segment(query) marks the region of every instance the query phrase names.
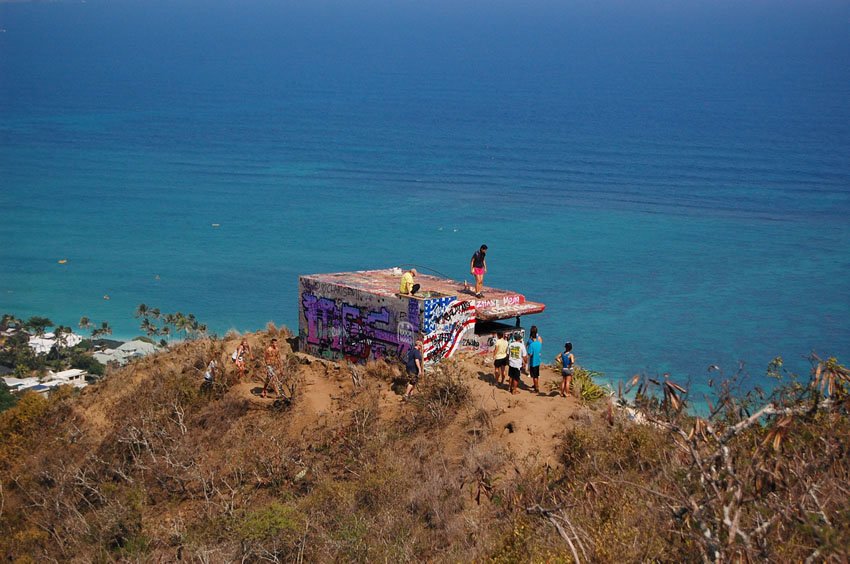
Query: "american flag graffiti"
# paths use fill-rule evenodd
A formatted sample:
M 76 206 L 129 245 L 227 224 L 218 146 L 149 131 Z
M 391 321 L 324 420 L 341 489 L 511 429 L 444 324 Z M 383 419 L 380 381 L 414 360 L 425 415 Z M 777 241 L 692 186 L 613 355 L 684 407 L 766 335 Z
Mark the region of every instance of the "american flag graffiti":
M 447 297 L 426 301 L 423 328 L 425 333 L 424 342 L 424 356 L 426 362 L 433 362 L 451 356 L 459 345 L 462 337 L 470 327 L 474 326 L 476 319 L 474 305 L 467 301 L 460 301 L 453 297 Z

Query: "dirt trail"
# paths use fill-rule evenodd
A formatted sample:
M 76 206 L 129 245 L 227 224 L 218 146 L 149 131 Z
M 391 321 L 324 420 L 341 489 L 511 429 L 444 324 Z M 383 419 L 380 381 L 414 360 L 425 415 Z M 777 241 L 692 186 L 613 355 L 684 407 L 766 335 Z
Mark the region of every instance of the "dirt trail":
M 540 394 L 530 391 L 530 376 L 524 375 L 519 395 L 510 395 L 506 384 L 498 385 L 495 381 L 489 359 L 475 355 L 458 357 L 455 361 L 469 384 L 472 398 L 467 409 L 470 415 L 480 409 L 487 412 L 491 418 L 487 441 L 497 441 L 519 460 L 530 456 L 553 465 L 557 464 L 558 437 L 566 426 L 588 424 L 592 421 L 592 412 L 574 398 L 561 398 L 556 390 L 561 378 L 556 370 L 550 367 L 541 367 Z M 351 393 L 355 387 L 350 367 L 299 354 L 301 362 L 299 369 L 305 380 L 299 401 L 288 414 L 291 430 L 296 431 L 313 428 L 325 419 L 344 416 L 344 410 L 336 399 Z M 381 420 L 396 420 L 408 407 L 387 382 L 372 383 L 380 387 L 379 402 Z M 251 401 L 259 407 L 271 404 L 273 400 L 260 399 L 258 384 L 253 382 L 238 385 L 230 392 L 251 397 Z M 473 428 L 457 432 L 457 440 L 441 446 L 446 450 L 459 452 L 467 433 L 477 431 Z M 459 426 L 470 419 L 466 417 L 455 423 Z
M 596 414 L 573 398 L 561 398 L 556 391 L 561 378 L 554 368 L 542 366 L 539 395 L 530 390 L 531 378 L 525 374 L 519 395 L 510 396 L 506 384 L 496 384 L 491 358 L 475 355 L 457 355 L 450 360 L 463 376 L 471 391 L 471 399 L 442 435 L 441 450 L 449 455 L 463 452 L 471 433 L 485 436 L 484 444 L 497 445 L 511 452 L 518 461 L 530 456 L 554 465 L 557 461 L 558 436 L 570 425 L 591 425 Z M 298 371 L 303 379 L 297 403 L 285 412 L 289 432 L 300 433 L 322 428 L 348 417 L 349 401 L 355 386 L 351 365 L 336 363 L 296 353 Z M 196 355 L 204 365 L 212 349 L 205 343 L 200 349 L 188 344 L 177 346 L 165 356 L 157 357 L 128 367 L 104 389 L 84 396 L 76 409 L 90 424 L 90 434 L 95 441 L 105 435 L 119 416 L 115 411 L 119 398 L 135 392 L 147 379 L 178 370 Z M 233 385 L 227 392 L 228 397 L 245 399 L 253 410 L 274 412 L 274 399 L 261 397 L 262 351 L 268 340 L 264 335 L 255 334 L 246 336 L 253 349 L 252 378 Z M 390 382 L 393 376 L 401 377 L 402 367 L 383 366 L 384 379 L 365 378 L 366 385 L 378 387 L 378 417 L 385 422 L 399 421 L 413 407 L 401 401 L 398 387 L 394 391 Z M 228 339 L 213 350 L 229 378 L 237 377 L 229 356 L 241 337 Z M 475 423 L 474 418 L 477 413 L 486 413 L 486 423 Z M 292 350 L 282 338 L 281 354 L 287 354 Z M 358 366 L 353 370 L 362 376 L 365 372 L 364 367 Z M 426 371 L 425 383 L 433 372 L 433 368 Z M 196 370 L 200 381 L 201 369 Z
M 465 373 L 476 376 L 468 381 L 473 395 L 473 405 L 491 413 L 493 436 L 519 459 L 534 456 L 555 465 L 555 451 L 559 442 L 558 437 L 567 425 L 583 420 L 589 421 L 590 411 L 573 398 L 561 398 L 556 388 L 560 383 L 560 376 L 556 370 L 545 366 L 541 367 L 540 384 L 540 393 L 534 393 L 531 389 L 531 377 L 523 374 L 519 395 L 509 394 L 507 383 L 499 385 L 493 375 L 492 365 L 487 358 L 475 356 L 462 359 L 461 364 Z

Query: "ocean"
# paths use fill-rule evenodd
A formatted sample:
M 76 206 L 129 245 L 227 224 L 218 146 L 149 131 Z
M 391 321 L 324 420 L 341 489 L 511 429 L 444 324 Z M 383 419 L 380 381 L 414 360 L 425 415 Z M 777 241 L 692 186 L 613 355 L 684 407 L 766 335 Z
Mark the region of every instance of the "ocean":
M 850 6 L 845 2 L 575 2 L 385 2 L 181 2 L 88 2 L 0 3 L 0 311 L 26 318 L 38 314 L 74 328 L 81 316 L 108 321 L 117 337 L 140 335 L 137 304 L 194 314 L 216 332 L 261 330 L 269 320 L 297 330 L 298 274 L 418 265 L 420 270 L 467 280 L 470 254 L 484 242 L 489 246 L 487 285 L 513 289 L 548 307 L 526 323 L 539 325 L 547 360 L 571 340 L 578 362 L 616 382 L 636 374 L 670 374 L 674 381 L 704 390 L 712 364 L 729 376 L 744 366 L 754 385 L 770 385 L 764 374 L 768 362 L 781 355 L 788 371 L 807 374 L 810 353 L 850 360 Z

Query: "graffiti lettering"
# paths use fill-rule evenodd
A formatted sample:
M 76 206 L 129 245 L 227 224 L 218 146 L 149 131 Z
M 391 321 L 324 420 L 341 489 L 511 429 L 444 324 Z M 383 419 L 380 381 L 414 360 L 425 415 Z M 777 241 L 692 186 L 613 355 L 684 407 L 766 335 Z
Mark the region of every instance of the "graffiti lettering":
M 415 335 L 415 328 L 410 322 L 402 321 L 398 323 L 397 332 L 397 340 L 400 345 L 403 344 L 409 346 L 407 347 L 414 345 Z
M 456 351 L 464 335 L 475 326 L 475 308 L 469 301 L 459 301 L 455 298 L 439 298 L 434 300 L 426 300 L 424 326 L 427 332 L 424 341 L 424 354 L 426 362 L 433 362 L 451 356 Z
M 462 338 L 459 347 L 463 350 L 480 354 L 488 354 L 492 353 L 497 337 L 495 333 L 479 334 L 468 335 Z M 523 334 L 522 329 L 513 329 L 504 332 L 504 336 L 508 341 L 512 341 L 515 333 Z
M 409 306 L 404 305 L 403 314 L 396 313 L 384 306 L 370 308 L 324 297 L 320 298 L 309 292 L 304 292 L 301 297 L 302 313 L 306 330 L 302 332 L 302 341 L 311 353 L 330 358 L 344 358 L 356 362 L 387 357 L 398 357 L 412 345 L 417 325 L 398 317 L 409 315 Z
M 492 299 L 472 300 L 476 308 L 485 308 L 489 309 L 494 308 L 503 308 L 506 306 L 516 305 L 524 302 L 523 296 L 516 294 L 510 295 L 499 298 Z

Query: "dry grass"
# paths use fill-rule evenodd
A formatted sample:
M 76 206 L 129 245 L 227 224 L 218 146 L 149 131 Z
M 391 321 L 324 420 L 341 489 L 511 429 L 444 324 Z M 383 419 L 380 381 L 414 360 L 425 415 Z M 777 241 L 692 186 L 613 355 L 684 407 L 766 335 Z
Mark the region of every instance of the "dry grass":
M 501 411 L 474 406 L 468 375 L 455 363 L 446 363 L 423 379 L 413 401 L 402 404 L 387 388 L 401 373 L 396 365 L 372 363 L 349 380 L 350 367 L 330 368 L 323 363 L 301 364 L 293 358 L 287 369 L 300 382 L 292 408 L 282 413 L 267 408 L 243 392 L 226 357 L 236 341 L 197 340 L 178 345 L 164 355 L 134 363 L 81 395 L 66 390 L 46 400 L 30 396 L 0 417 L 0 554 L 9 559 L 92 561 L 171 561 L 179 558 L 206 561 L 575 561 L 613 562 L 703 560 L 711 548 L 727 559 L 772 560 L 847 559 L 850 542 L 850 513 L 845 509 L 850 466 L 845 437 L 850 433 L 841 367 L 822 370 L 823 390 L 832 399 L 828 409 L 766 417 L 764 424 L 747 427 L 726 442 L 731 466 L 718 468 L 719 486 L 743 484 L 739 526 L 748 540 L 715 519 L 729 495 L 712 496 L 696 463 L 713 464 L 714 440 L 741 420 L 728 416 L 709 430 L 673 409 L 668 396 L 653 402 L 656 425 L 634 425 L 615 418 L 612 423 L 578 424 L 565 416 L 554 423 L 561 433 L 557 460 L 539 456 L 518 457 L 506 445 L 494 421 Z M 227 367 L 216 394 L 200 394 L 200 371 L 212 357 Z M 329 407 L 310 413 L 311 401 L 300 396 L 320 387 L 332 395 Z M 264 334 L 248 336 L 253 347 L 284 331 L 270 326 Z M 705 526 L 717 537 L 713 545 L 705 541 Z M 798 394 L 781 405 L 815 397 Z M 769 520 L 762 533 L 752 529 Z

